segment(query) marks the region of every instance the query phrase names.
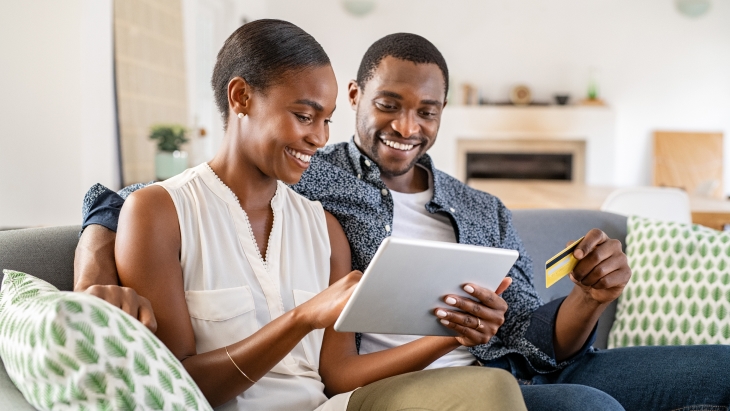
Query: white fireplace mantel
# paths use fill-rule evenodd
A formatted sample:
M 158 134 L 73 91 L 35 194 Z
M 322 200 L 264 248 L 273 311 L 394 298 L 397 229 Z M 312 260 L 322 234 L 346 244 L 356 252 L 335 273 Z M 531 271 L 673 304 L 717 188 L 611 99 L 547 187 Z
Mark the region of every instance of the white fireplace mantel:
M 456 177 L 462 174 L 456 167 L 459 162 L 457 158 L 457 141 L 466 139 L 471 140 L 526 140 L 547 142 L 565 140 L 584 141 L 586 146 L 585 161 L 585 182 L 590 185 L 614 185 L 615 167 L 615 114 L 609 107 L 579 106 L 531 106 L 525 107 L 503 106 L 455 106 L 446 106 L 443 113 L 441 125 L 436 143 L 429 151 L 438 168 Z

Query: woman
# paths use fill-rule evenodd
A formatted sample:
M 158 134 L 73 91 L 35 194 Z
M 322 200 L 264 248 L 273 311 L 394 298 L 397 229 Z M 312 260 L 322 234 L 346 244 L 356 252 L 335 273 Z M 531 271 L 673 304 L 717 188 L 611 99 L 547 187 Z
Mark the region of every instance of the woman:
M 297 183 L 315 151 L 325 145 L 337 94 L 336 80 L 327 55 L 313 38 L 291 23 L 274 20 L 261 20 L 246 24 L 231 35 L 219 53 L 212 78 L 216 101 L 226 126 L 224 142 L 214 159 L 168 180 L 135 192 L 126 202 L 121 213 L 115 251 L 120 281 L 151 301 L 158 322 L 157 335 L 180 360 L 212 405 L 241 410 L 366 410 L 362 402 L 348 404 L 351 393 L 340 394 L 327 401 L 318 368 L 323 329 L 333 324 L 362 274 L 353 271 L 328 287 L 330 272 L 343 276 L 350 267 L 349 245 L 340 224 L 319 205 L 296 194 L 285 184 Z M 407 387 L 399 392 L 388 391 L 396 408 L 421 406 L 405 397 L 418 386 L 419 375 L 394 376 L 387 385 Z M 510 402 L 515 395 L 479 390 L 453 405 L 458 409 L 468 409 L 501 396 Z M 511 385 L 496 370 L 482 370 L 495 373 L 496 389 Z

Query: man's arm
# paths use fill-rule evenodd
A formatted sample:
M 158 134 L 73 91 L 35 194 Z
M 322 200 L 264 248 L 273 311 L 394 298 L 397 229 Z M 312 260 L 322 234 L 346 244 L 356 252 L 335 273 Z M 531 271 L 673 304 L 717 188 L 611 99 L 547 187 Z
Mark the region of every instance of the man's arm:
M 559 308 L 555 325 L 554 340 L 555 357 L 558 362 L 569 358 L 578 352 L 584 346 L 599 318 L 607 306 L 619 296 L 630 279 L 631 273 L 626 255 L 622 251 L 621 241 L 609 238 L 604 232 L 593 228 L 585 237 L 574 251 L 574 255 L 579 261 L 570 276 L 575 286 Z
M 140 321 L 152 331 L 156 331 L 157 326 L 150 302 L 136 293 L 133 289 L 119 286 L 119 282 L 114 254 L 117 225 L 121 208 L 125 198 L 98 184 L 90 189 L 85 196 L 82 212 L 83 221 L 82 225 L 83 229 L 75 252 L 74 265 L 74 291 L 85 292 L 98 297 L 118 307 Z M 136 189 L 141 187 L 129 186 Z M 130 192 L 135 190 L 124 189 Z

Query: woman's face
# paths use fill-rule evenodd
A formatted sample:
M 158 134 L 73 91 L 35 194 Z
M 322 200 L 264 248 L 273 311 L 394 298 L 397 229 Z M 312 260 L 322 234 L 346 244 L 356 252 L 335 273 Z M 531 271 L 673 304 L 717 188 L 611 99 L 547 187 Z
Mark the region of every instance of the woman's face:
M 242 154 L 264 174 L 290 184 L 298 182 L 309 163 L 316 150 L 324 146 L 329 139 L 329 123 L 335 108 L 337 93 L 337 85 L 333 70 L 329 65 L 300 70 L 290 73 L 262 92 L 253 91 L 246 103 L 247 116 L 242 119 L 235 117 L 236 113 L 232 113 L 231 121 L 240 121 L 245 137 Z

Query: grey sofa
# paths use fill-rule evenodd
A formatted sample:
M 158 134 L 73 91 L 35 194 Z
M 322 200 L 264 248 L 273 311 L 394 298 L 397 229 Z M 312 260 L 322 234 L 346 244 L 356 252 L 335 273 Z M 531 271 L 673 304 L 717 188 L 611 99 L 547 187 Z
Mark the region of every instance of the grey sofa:
M 547 259 L 562 249 L 568 241 L 580 238 L 591 228 L 598 228 L 607 233 L 609 237 L 619 239 L 623 244 L 626 236 L 626 217 L 598 211 L 582 210 L 515 210 L 513 213 L 515 226 L 524 243 L 527 252 L 533 259 L 536 288 L 545 302 L 567 295 L 574 285 L 567 279 L 563 279 L 549 289 L 545 289 L 544 263 Z M 78 239 L 79 226 L 41 228 L 0 232 L 0 282 L 2 278 L 1 269 L 11 269 L 28 273 L 48 281 L 61 290 L 73 290 L 73 264 L 74 252 Z M 13 384 L 7 375 L 4 367 L 0 362 L 0 408 L 19 411 L 33 410 Z M 598 335 L 594 347 L 605 349 L 609 331 L 614 319 L 615 302 L 602 316 L 598 326 Z

